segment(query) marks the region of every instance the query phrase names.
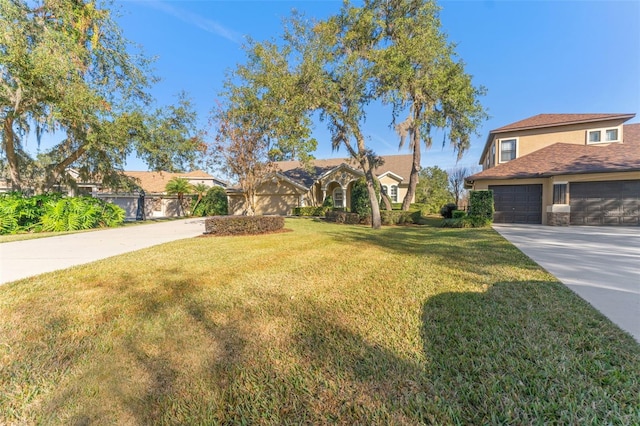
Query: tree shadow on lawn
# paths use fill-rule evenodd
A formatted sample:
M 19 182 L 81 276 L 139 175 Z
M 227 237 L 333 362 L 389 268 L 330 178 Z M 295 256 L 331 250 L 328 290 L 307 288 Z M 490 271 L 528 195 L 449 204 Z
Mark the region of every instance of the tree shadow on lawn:
M 633 424 L 638 418 L 638 384 L 640 380 L 640 347 L 625 333 L 559 282 L 499 282 L 483 293 L 443 293 L 430 298 L 423 306 L 423 341 L 434 391 L 439 397 L 451 423 L 473 424 Z
M 197 276 L 178 269 L 167 269 L 157 286 L 145 287 L 144 278 L 124 273 L 113 278 L 115 288 L 126 283 L 129 290 L 122 300 L 136 301 L 131 314 L 137 329 L 102 330 L 104 340 L 113 337 L 113 350 L 101 352 L 89 347 L 96 356 L 86 368 L 65 381 L 65 389 L 46 405 L 52 414 L 71 407 L 73 424 L 96 422 L 233 424 L 240 423 L 282 424 L 319 423 L 409 424 L 487 424 L 572 423 L 587 419 L 593 424 L 630 423 L 637 411 L 640 353 L 634 341 L 558 282 L 500 282 L 485 292 L 443 293 L 428 298 L 422 306 L 422 354 L 418 357 L 400 354 L 386 345 L 364 337 L 339 308 L 307 299 L 292 299 L 283 294 L 258 288 L 251 292 L 252 304 L 210 296 L 211 289 L 201 287 Z M 82 387 L 87 383 L 103 387 L 92 394 Z

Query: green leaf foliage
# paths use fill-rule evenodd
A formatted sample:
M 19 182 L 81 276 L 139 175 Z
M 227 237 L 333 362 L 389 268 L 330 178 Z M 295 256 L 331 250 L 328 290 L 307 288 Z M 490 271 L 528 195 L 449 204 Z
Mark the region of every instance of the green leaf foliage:
M 470 191 L 470 208 L 469 215 L 484 218 L 491 220 L 493 219 L 494 207 L 493 191 L 489 190 L 480 190 L 476 191 Z
M 361 216 L 371 216 L 371 209 L 369 201 L 369 197 L 367 189 L 365 178 L 361 178 L 353 183 L 351 194 L 351 212 L 357 213 Z
M 88 229 L 99 227 L 111 227 L 120 225 L 124 220 L 125 212 L 122 208 L 91 197 L 63 198 L 58 194 L 46 195 L 31 197 L 26 197 L 18 193 L 0 195 L 0 234 L 10 234 L 15 233 L 48 231 L 53 232 L 72 231 Z
M 214 186 L 208 190 L 206 194 L 194 209 L 193 216 L 197 216 L 202 217 L 207 216 L 228 215 L 228 201 L 225 189 L 218 186 Z
M 437 166 L 423 168 L 419 173 L 419 182 L 416 189 L 416 202 L 424 205 L 423 210 L 426 214 L 435 214 L 439 213 L 441 207 L 446 204 L 455 201 L 449 190 L 448 173 Z
M 0 2 L 0 115 L 2 141 L 0 152 L 6 159 L 10 178 L 15 188 L 28 187 L 42 192 L 51 189 L 55 183 L 68 179 L 64 170 L 71 167 L 79 171 L 81 179 L 99 179 L 109 184 L 123 168 L 126 157 L 134 152 L 152 168 L 172 171 L 193 163 L 205 147 L 195 127 L 196 118 L 186 95 L 181 95 L 177 105 L 153 111 L 147 90 L 153 79 L 149 67 L 150 61 L 124 37 L 111 12 L 112 1 L 74 0 L 38 1 L 22 0 L 7 0 Z M 60 142 L 31 159 L 23 148 L 23 136 L 33 132 L 39 140 L 43 134 L 55 131 L 63 134 Z

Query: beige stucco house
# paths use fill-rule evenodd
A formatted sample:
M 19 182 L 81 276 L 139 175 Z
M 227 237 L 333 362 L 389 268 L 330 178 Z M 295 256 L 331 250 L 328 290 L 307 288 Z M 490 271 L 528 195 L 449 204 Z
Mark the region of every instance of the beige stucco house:
M 144 218 L 175 217 L 179 215 L 179 204 L 177 195 L 168 195 L 165 190 L 167 183 L 173 178 L 185 178 L 191 185 L 203 184 L 209 187 L 218 186 L 226 187 L 228 184 L 224 181 L 216 178 L 201 170 L 179 173 L 144 171 L 126 171 L 122 173 L 132 180 L 139 190 L 134 192 L 118 193 L 105 188 L 98 191 L 92 195 L 118 205 L 125 210 L 127 219 L 133 219 L 140 218 L 141 212 L 139 208 L 140 202 L 144 199 Z
M 351 209 L 351 191 L 354 183 L 365 174 L 355 166 L 352 159 L 325 159 L 323 160 L 313 160 L 307 169 L 298 161 L 276 162 L 276 172 L 270 175 L 258 188 L 256 202 L 256 214 L 267 215 L 289 215 L 295 207 L 320 206 L 327 197 L 331 195 L 335 207 Z M 392 155 L 382 157 L 384 163 L 374 170 L 382 186 L 393 202 L 402 202 L 407 191 L 412 162 L 412 155 Z M 229 214 L 242 215 L 247 209 L 242 192 L 237 188 L 228 188 L 227 192 L 229 199 Z
M 495 223 L 523 223 L 559 225 L 640 225 L 640 124 L 623 124 L 636 114 L 540 114 L 490 131 L 480 159 L 483 171 L 466 178 L 466 187 L 476 190 L 489 189 L 494 191 L 495 212 L 494 219 Z

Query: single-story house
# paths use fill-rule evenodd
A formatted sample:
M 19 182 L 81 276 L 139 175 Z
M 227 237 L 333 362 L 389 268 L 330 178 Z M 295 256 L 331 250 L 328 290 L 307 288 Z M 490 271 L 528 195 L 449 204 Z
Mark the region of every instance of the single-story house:
M 333 159 L 312 160 L 308 167 L 297 161 L 283 161 L 275 163 L 276 171 L 268 176 L 258 187 L 256 201 L 256 214 L 267 215 L 290 215 L 295 207 L 320 206 L 327 197 L 331 196 L 334 207 L 350 209 L 351 205 L 351 192 L 354 183 L 365 175 L 351 159 L 337 158 Z M 401 202 L 407 192 L 413 157 L 409 155 L 393 155 L 381 157 L 384 162 L 374 171 L 382 186 L 393 202 Z M 242 192 L 238 187 L 226 189 L 229 200 L 229 214 L 242 215 L 247 209 Z
M 480 159 L 483 171 L 466 178 L 465 187 L 476 190 L 493 189 L 495 206 L 494 223 L 522 223 L 556 225 L 640 225 L 640 123 L 626 124 L 636 114 L 541 114 L 492 130 L 489 134 Z
M 201 170 L 179 173 L 144 171 L 124 171 L 124 175 L 130 178 L 138 188 L 138 191 L 122 193 L 111 191 L 105 188 L 98 191 L 92 195 L 118 205 L 125 210 L 127 219 L 169 217 L 179 216 L 179 205 L 177 195 L 168 195 L 165 190 L 167 183 L 174 178 L 183 178 L 188 180 L 191 185 L 203 184 L 209 187 L 217 186 L 228 187 L 227 182 L 216 178 Z M 144 200 L 144 211 L 140 207 L 140 202 Z

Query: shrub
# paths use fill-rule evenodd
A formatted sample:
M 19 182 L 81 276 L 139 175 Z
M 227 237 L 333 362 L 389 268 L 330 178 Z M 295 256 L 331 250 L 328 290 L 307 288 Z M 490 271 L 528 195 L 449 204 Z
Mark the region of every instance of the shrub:
M 124 221 L 125 211 L 120 207 L 92 197 L 73 197 L 69 198 L 63 198 L 56 200 L 52 199 L 45 204 L 44 211 L 41 220 L 43 231 L 51 231 L 56 232 L 82 230 L 100 227 L 112 227 L 120 224 Z
M 351 192 L 351 211 L 358 214 L 362 217 L 369 215 L 371 215 L 371 209 L 369 197 L 365 179 L 364 178 L 360 178 L 353 184 Z
M 326 212 L 325 216 L 328 221 L 339 223 L 350 224 L 358 224 L 361 222 L 361 218 L 359 214 L 342 211 L 335 210 L 331 210 Z
M 442 227 L 451 228 L 479 228 L 488 227 L 491 225 L 492 221 L 489 219 L 476 216 L 465 216 L 460 218 L 444 219 L 441 225 Z
M 494 211 L 494 206 L 493 191 L 489 190 L 480 190 L 476 191 L 471 191 L 469 197 L 470 205 L 469 212 L 469 216 L 475 216 L 492 220 Z
M 207 192 L 195 209 L 192 215 L 201 217 L 208 216 L 228 215 L 228 201 L 225 189 L 219 186 L 215 186 L 210 189 Z
M 483 227 L 487 227 L 491 226 L 492 222 L 493 222 L 492 219 L 487 218 L 478 216 L 468 216 L 468 219 L 471 223 L 472 227 L 477 228 Z
M 442 222 L 441 226 L 445 228 L 470 228 L 471 224 L 470 221 L 464 219 L 466 218 L 460 218 L 458 219 L 444 219 Z
M 284 229 L 284 218 L 280 216 L 216 216 L 205 219 L 205 234 L 220 235 L 220 236 L 229 235 L 261 234 L 278 231 Z
M 298 216 L 324 216 L 326 212 L 329 208 L 327 207 L 318 207 L 309 206 L 305 207 L 297 207 L 293 209 L 293 215 Z
M 328 195 L 324 200 L 322 206 L 332 208 L 334 205 L 333 201 L 332 196 Z
M 13 192 L 0 195 L 0 234 L 6 234 L 24 232 L 39 231 L 41 227 L 40 221 L 44 211 L 46 203 L 51 200 L 59 200 L 62 196 L 57 193 L 29 197 L 19 192 Z
M 40 195 L 32 197 L 26 197 L 20 193 L 13 193 L 0 196 L 0 234 L 27 232 L 54 231 L 54 232 L 80 230 L 101 227 L 117 226 L 124 221 L 125 214 L 124 210 L 117 206 L 92 197 L 74 197 L 64 198 L 59 194 Z
M 461 210 L 454 210 L 452 213 L 452 218 L 455 219 L 460 219 L 465 217 L 466 216 L 466 212 Z
M 440 213 L 445 219 L 451 219 L 452 217 L 452 212 L 456 210 L 457 210 L 457 205 L 454 203 L 448 203 L 441 208 Z
M 418 222 L 415 219 L 416 212 L 394 210 L 392 211 L 381 211 L 381 221 L 383 225 L 412 224 Z M 418 214 L 419 219 L 419 211 Z

